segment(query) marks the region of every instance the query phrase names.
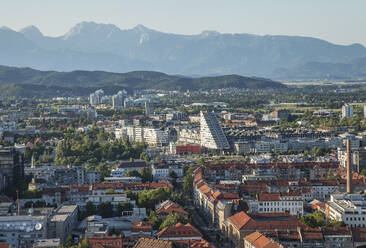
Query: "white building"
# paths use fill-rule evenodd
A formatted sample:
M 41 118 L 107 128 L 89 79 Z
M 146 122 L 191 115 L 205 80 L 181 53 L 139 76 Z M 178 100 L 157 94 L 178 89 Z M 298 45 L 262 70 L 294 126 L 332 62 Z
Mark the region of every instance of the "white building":
M 101 182 L 101 175 L 99 171 L 86 171 L 85 178 L 86 180 L 84 181 L 88 184 L 96 184 Z
M 47 220 L 48 216 L 35 216 L 22 215 L 18 216 L 0 216 L 0 237 L 1 243 L 5 243 L 9 245 L 9 247 L 32 247 L 34 240 L 42 238 L 47 238 Z
M 249 142 L 243 141 L 239 141 L 234 143 L 234 150 L 237 154 L 241 153 L 239 154 L 246 154 L 251 152 L 251 144 Z
M 328 217 L 330 219 L 338 221 L 343 221 L 347 225 L 351 227 L 366 227 L 366 199 L 364 195 L 358 194 L 332 194 L 329 201 L 327 203 L 327 209 L 330 211 L 327 211 Z
M 89 97 L 90 105 L 97 105 L 101 104 L 102 97 L 104 96 L 104 91 L 101 89 L 98 90 L 93 93 L 91 93 Z
M 158 147 L 165 146 L 169 144 L 168 133 L 167 131 L 158 129 L 156 128 L 144 128 L 144 141 L 150 146 Z
M 209 149 L 220 150 L 220 151 L 228 149 L 230 149 L 230 146 L 226 137 L 225 133 L 224 133 L 220 124 L 214 112 L 210 112 L 204 113 L 201 110 L 200 117 L 201 115 L 200 122 L 200 129 L 201 143 L 200 141 L 201 146 L 205 147 Z
M 112 107 L 115 108 L 123 108 L 124 106 L 124 95 L 125 95 L 123 91 L 119 91 L 119 92 L 111 97 L 112 103 Z
M 353 106 L 347 104 L 343 106 L 342 107 L 342 118 L 353 118 Z
M 292 215 L 303 215 L 304 212 L 303 207 L 303 199 L 301 193 L 300 195 L 291 193 L 262 193 L 257 195 L 257 199 L 249 201 L 250 212 L 267 213 L 283 213 L 288 212 Z
M 126 161 L 122 162 L 117 168 L 111 171 L 111 177 L 125 177 L 127 172 L 132 171 L 136 171 L 140 173 L 143 167 L 144 168 L 150 168 L 148 164 L 144 161 L 140 161 L 142 160 L 138 161 L 133 161 L 135 162 Z

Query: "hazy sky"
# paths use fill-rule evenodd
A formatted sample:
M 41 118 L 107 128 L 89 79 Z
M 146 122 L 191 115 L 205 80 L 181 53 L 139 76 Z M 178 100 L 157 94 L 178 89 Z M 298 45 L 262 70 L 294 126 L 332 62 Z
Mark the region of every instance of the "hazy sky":
M 138 24 L 142 24 L 150 28 L 166 32 L 186 34 L 196 34 L 204 30 L 214 30 L 225 33 L 282 34 L 318 37 L 336 43 L 343 44 L 360 43 L 366 46 L 366 0 L 0 0 L 0 26 L 7 26 L 13 29 L 17 30 L 31 24 L 37 26 L 45 35 L 58 36 L 63 34 L 76 24 L 82 21 L 94 21 L 100 23 L 112 23 L 123 29 L 131 28 Z

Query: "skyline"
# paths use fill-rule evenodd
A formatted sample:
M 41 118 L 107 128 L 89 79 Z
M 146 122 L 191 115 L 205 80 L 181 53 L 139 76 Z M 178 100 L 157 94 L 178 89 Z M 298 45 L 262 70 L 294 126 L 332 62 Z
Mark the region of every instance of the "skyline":
M 75 1 L 67 0 L 60 2 L 36 0 L 24 2 L 20 0 L 6 1 L 2 3 L 0 11 L 0 26 L 5 26 L 17 31 L 27 26 L 32 25 L 36 26 L 44 35 L 54 37 L 63 35 L 78 23 L 85 21 L 115 25 L 122 29 L 130 29 L 139 24 L 161 32 L 180 34 L 198 34 L 206 30 L 213 30 L 222 33 L 245 33 L 261 35 L 275 35 L 308 36 L 323 39 L 336 44 L 343 44 L 347 45 L 355 43 L 366 45 L 366 34 L 361 32 L 366 20 L 362 10 L 366 8 L 366 1 L 358 0 L 350 2 L 335 0 L 296 2 L 288 0 L 278 0 L 275 4 L 268 0 L 263 0 L 259 2 L 234 0 L 225 2 L 217 0 L 202 0 L 197 3 L 192 0 L 183 2 L 175 0 L 161 0 L 155 1 L 145 0 L 133 1 L 127 0 L 123 1 L 109 0 L 108 4 L 97 0 L 83 0 Z M 25 9 L 28 11 L 15 11 L 20 9 Z

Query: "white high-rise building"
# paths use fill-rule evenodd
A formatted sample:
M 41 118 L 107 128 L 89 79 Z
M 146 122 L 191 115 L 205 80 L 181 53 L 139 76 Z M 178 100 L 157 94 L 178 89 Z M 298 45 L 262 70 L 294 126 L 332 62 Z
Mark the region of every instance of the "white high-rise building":
M 214 112 L 210 112 L 204 113 L 201 110 L 200 117 L 200 130 L 201 142 L 201 146 L 205 147 L 209 149 L 220 150 L 225 150 L 230 148 L 230 146 L 227 139 L 217 118 L 215 113 Z
M 90 94 L 89 101 L 90 99 L 90 104 L 92 105 L 96 105 L 101 104 L 101 100 L 104 95 L 104 91 L 101 89 L 98 90 L 94 92 L 95 93 Z
M 346 104 L 343 106 L 342 107 L 342 118 L 353 118 L 353 106 Z
M 148 102 L 147 100 L 145 103 L 145 112 L 146 116 L 148 116 L 152 114 L 152 110 L 150 104 L 149 100 Z
M 116 95 L 113 95 L 111 99 L 112 99 L 112 107 L 115 108 L 123 108 L 124 106 L 124 93 L 123 91 L 119 91 Z

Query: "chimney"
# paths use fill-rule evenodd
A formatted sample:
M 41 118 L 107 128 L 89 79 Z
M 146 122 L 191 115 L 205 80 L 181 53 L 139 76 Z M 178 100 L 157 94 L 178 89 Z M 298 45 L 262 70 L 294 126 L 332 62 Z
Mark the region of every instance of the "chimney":
M 351 164 L 351 154 L 350 141 L 348 138 L 346 141 L 346 147 L 347 165 L 347 193 L 352 193 L 352 181 Z

